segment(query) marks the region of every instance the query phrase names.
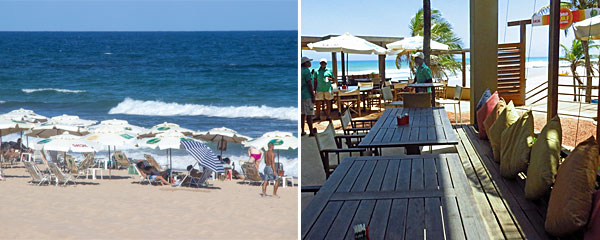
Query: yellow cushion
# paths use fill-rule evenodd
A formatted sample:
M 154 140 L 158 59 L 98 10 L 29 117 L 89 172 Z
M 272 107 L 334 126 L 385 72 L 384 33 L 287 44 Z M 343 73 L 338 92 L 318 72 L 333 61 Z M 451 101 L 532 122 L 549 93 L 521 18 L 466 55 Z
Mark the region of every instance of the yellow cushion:
M 501 135 L 500 172 L 503 177 L 510 178 L 516 177 L 519 172 L 526 171 L 528 166 L 531 148 L 533 144 L 534 134 L 533 135 L 534 127 L 534 122 L 531 110 L 529 110 L 521 116 L 515 123 L 503 131 Z
M 512 101 L 510 101 L 491 126 L 487 132 L 488 138 L 490 142 L 493 152 L 495 162 L 500 162 L 501 140 L 501 135 L 503 131 L 513 124 L 519 117 Z
M 599 149 L 594 137 L 591 137 L 578 145 L 559 167 L 555 183 L 550 196 L 545 224 L 545 230 L 549 233 L 556 236 L 563 236 L 571 234 L 582 229 L 586 226 L 588 220 L 592 209 L 592 201 L 595 185 L 596 175 L 596 171 L 598 164 Z
M 561 123 L 559 118 L 557 115 L 542 129 L 531 149 L 530 161 L 527 172 L 527 176 L 525 188 L 525 198 L 532 200 L 539 199 L 549 192 L 554 182 L 558 166 L 560 156 L 562 135 Z
M 483 122 L 484 128 L 486 133 L 488 133 L 491 126 L 493 124 L 504 109 L 506 107 L 506 103 L 504 99 L 501 98 L 496 105 L 492 111 L 488 116 Z

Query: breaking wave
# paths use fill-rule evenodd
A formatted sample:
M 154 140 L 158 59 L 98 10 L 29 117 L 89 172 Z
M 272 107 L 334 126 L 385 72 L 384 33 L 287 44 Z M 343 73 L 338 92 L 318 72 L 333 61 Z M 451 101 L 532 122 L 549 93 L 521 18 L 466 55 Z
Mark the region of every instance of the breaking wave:
M 87 91 L 83 90 L 73 90 L 67 89 L 49 88 L 40 88 L 36 89 L 22 89 L 22 91 L 26 93 L 30 93 L 46 91 L 52 91 L 66 93 L 83 93 Z

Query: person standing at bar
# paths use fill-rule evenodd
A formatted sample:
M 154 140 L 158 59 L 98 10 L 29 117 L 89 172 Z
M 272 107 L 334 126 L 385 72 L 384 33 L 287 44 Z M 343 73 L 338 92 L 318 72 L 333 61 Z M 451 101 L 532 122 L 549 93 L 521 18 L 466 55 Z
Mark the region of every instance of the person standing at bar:
M 424 63 L 424 55 L 422 52 L 418 52 L 414 54 L 413 53 L 414 60 L 417 65 L 417 67 L 415 77 L 415 83 L 432 83 L 432 74 L 430 68 L 425 64 Z M 416 91 L 419 92 L 425 92 L 423 88 L 417 88 Z M 427 88 L 427 92 L 431 92 L 431 88 Z
M 312 59 L 306 57 L 302 57 L 301 62 L 301 123 L 302 135 L 305 135 L 304 126 L 307 121 L 308 125 L 310 136 L 314 136 L 313 124 L 314 108 L 315 99 L 314 92 L 312 84 L 312 75 L 309 68 L 311 64 Z

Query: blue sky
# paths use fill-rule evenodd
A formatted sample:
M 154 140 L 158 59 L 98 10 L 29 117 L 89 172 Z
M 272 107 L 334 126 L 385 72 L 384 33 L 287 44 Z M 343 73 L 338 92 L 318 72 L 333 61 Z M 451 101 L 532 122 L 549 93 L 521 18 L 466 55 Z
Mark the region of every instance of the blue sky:
M 422 6 L 422 1 L 374 0 L 367 3 L 356 0 L 332 0 L 328 1 L 305 0 L 301 2 L 301 34 L 309 36 L 322 36 L 330 34 L 340 34 L 348 32 L 354 35 L 387 36 L 410 36 L 410 31 L 408 27 L 410 20 Z M 533 0 L 515 1 L 510 1 L 507 12 L 507 0 L 499 0 L 499 22 L 498 31 L 499 43 L 519 41 L 519 27 L 506 27 L 507 21 L 530 19 L 533 13 L 543 6 L 549 4 L 549 1 L 537 1 L 536 7 Z M 453 25 L 456 33 L 463 41 L 463 47 L 469 47 L 470 39 L 469 28 L 469 0 L 431 0 L 431 8 L 440 10 L 443 17 Z M 531 43 L 530 57 L 547 56 L 548 48 L 548 26 L 538 26 L 534 28 L 532 37 L 530 24 L 527 28 L 527 48 Z M 561 43 L 569 46 L 574 37 L 571 29 L 567 37 L 561 30 Z M 303 55 L 315 58 L 325 57 L 330 59 L 332 55 L 318 53 L 311 51 L 303 51 Z M 360 55 L 353 54 L 350 59 L 376 60 L 376 56 Z M 387 59 L 394 59 L 388 55 Z
M 245 30 L 298 30 L 298 2 L 294 0 L 270 0 L 264 1 L 242 0 L 214 0 L 210 1 L 202 0 L 130 0 L 126 1 L 108 0 L 7 0 L 0 0 L 0 31 L 222 31 Z

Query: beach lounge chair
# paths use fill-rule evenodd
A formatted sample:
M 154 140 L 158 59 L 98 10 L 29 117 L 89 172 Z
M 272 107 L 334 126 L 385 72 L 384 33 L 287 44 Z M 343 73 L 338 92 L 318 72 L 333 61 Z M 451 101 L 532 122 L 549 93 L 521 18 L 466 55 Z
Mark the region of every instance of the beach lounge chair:
M 82 161 L 80 163 L 77 167 L 77 174 L 76 178 L 77 178 L 84 175 L 85 174 L 87 180 L 88 174 L 88 169 L 93 167 L 94 163 L 94 161 L 95 153 L 89 153 L 85 155 L 85 159 Z
M 32 178 L 32 180 L 28 182 L 31 184 L 37 182 L 39 186 L 45 182 L 49 184 L 51 180 L 51 176 L 48 174 L 42 174 L 40 170 L 31 162 L 23 162 L 28 172 Z
M 190 174 L 194 170 L 193 166 L 192 168 L 182 180 L 173 186 L 176 187 L 182 186 L 185 182 L 186 179 L 190 179 L 189 183 L 188 181 L 187 183 L 189 188 L 191 185 L 195 185 L 197 187 L 205 187 L 209 185 L 206 182 L 210 176 L 211 176 L 213 171 L 207 168 L 203 168 L 203 171 L 201 177 L 195 177 Z M 193 165 L 196 166 L 196 164 Z
M 116 161 L 118 168 L 128 168 L 130 164 L 130 163 L 126 155 L 121 151 L 115 151 L 115 153 L 113 155 L 113 159 Z
M 254 164 L 252 163 L 244 163 L 241 168 L 244 175 L 244 179 L 243 182 L 247 182 L 246 181 L 249 183 L 256 182 L 262 182 L 263 180 L 258 170 L 256 169 Z
M 140 184 L 147 182 L 151 185 L 154 183 L 162 183 L 156 178 L 152 179 L 138 168 L 136 164 L 132 164 L 135 168 L 137 172 L 140 177 Z
M 157 162 L 152 155 L 146 154 L 143 155 L 148 163 L 159 171 L 165 171 Z
M 72 182 L 72 183 L 76 184 L 74 176 L 70 174 L 66 174 L 62 172 L 56 164 L 52 162 L 49 162 L 48 165 L 50 171 L 54 176 L 56 180 L 56 186 L 57 186 L 62 182 L 64 187 L 65 186 L 66 186 L 68 182 Z

